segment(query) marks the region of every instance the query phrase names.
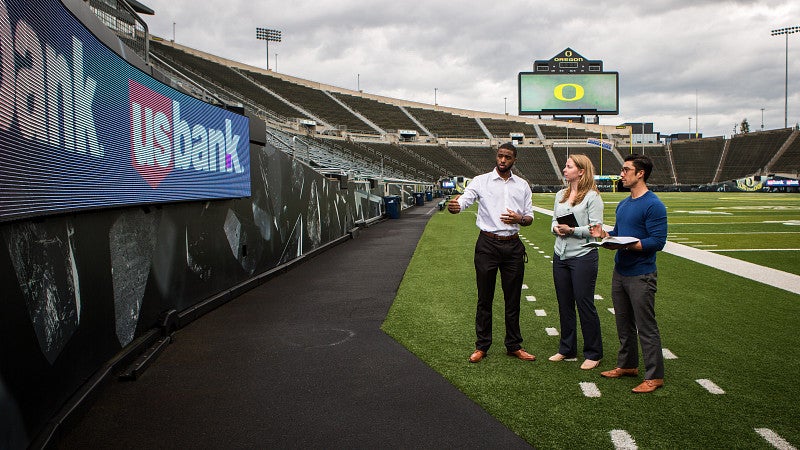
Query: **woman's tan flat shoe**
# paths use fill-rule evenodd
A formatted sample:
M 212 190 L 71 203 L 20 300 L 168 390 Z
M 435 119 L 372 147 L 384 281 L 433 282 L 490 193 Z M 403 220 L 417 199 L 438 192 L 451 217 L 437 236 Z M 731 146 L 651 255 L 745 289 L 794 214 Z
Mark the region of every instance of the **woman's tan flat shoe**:
M 599 365 L 600 361 L 598 360 L 593 360 L 587 359 L 582 363 L 583 364 L 579 367 L 584 370 L 590 370 L 595 368 Z

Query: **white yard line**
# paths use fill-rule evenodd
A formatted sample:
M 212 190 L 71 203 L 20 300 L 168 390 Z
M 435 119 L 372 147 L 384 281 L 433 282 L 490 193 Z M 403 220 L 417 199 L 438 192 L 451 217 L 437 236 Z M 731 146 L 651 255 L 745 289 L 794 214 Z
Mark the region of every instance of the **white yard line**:
M 591 398 L 597 398 L 601 397 L 601 393 L 599 389 L 595 383 L 591 382 L 580 382 L 579 384 L 582 391 L 585 396 Z
M 766 428 L 754 428 L 755 432 L 757 433 L 775 448 L 781 450 L 796 450 L 796 448 L 776 433 L 770 429 Z
M 714 249 L 713 252 L 745 252 L 766 251 L 800 251 L 800 248 L 755 248 L 753 249 Z
M 638 446 L 633 438 L 627 431 L 623 430 L 616 429 L 609 432 L 613 445 L 616 450 L 637 450 Z
M 725 394 L 725 391 L 722 389 L 712 381 L 707 379 L 697 379 L 699 380 L 694 380 L 709 392 L 716 395 L 720 395 Z

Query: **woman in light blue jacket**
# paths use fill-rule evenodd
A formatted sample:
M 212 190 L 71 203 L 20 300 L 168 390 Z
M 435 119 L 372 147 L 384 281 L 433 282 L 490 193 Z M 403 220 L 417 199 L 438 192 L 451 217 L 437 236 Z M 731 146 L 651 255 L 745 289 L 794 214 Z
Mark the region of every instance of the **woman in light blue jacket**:
M 556 238 L 554 247 L 553 276 L 559 307 L 561 336 L 558 353 L 550 357 L 549 361 L 561 361 L 568 358 L 576 358 L 578 353 L 577 344 L 576 308 L 580 321 L 583 340 L 583 355 L 585 359 L 581 366 L 585 371 L 596 368 L 603 356 L 599 317 L 594 302 L 594 292 L 598 269 L 598 251 L 594 248 L 581 247 L 594 238 L 590 237 L 589 226 L 603 223 L 603 202 L 595 185 L 593 165 L 587 156 L 580 154 L 571 154 L 567 160 L 563 173 L 567 187 L 556 193 L 551 228 Z

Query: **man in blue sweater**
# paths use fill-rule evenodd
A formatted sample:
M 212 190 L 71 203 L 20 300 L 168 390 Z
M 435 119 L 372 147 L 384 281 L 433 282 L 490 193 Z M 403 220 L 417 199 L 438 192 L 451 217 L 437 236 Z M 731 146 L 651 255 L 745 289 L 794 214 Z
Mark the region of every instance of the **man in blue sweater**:
M 636 237 L 639 241 L 624 245 L 609 245 L 605 247 L 616 250 L 614 271 L 612 279 L 612 297 L 620 346 L 616 368 L 601 373 L 602 377 L 615 378 L 626 376 L 638 376 L 639 359 L 637 337 L 641 344 L 645 368 L 645 380 L 631 391 L 635 393 L 650 393 L 663 386 L 664 367 L 660 334 L 655 317 L 655 295 L 657 288 L 656 252 L 662 250 L 666 243 L 667 233 L 667 219 L 666 208 L 657 196 L 649 190 L 646 184 L 653 167 L 652 161 L 644 155 L 631 154 L 626 157 L 620 174 L 623 186 L 630 189 L 630 196 L 622 200 L 616 208 L 616 222 L 612 231 L 606 233 L 600 225 L 591 228 L 591 235 L 595 237 L 618 236 Z

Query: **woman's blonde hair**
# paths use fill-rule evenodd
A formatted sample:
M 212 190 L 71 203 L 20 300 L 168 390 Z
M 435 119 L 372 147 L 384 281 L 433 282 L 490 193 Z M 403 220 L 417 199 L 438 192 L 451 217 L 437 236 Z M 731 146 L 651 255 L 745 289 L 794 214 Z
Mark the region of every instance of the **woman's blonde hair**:
M 567 160 L 571 159 L 577 168 L 584 171 L 579 181 L 576 195 L 572 205 L 580 204 L 590 190 L 598 191 L 594 177 L 594 167 L 590 159 L 585 154 L 570 154 Z M 569 198 L 571 194 L 571 185 L 568 184 L 560 203 L 566 202 Z

